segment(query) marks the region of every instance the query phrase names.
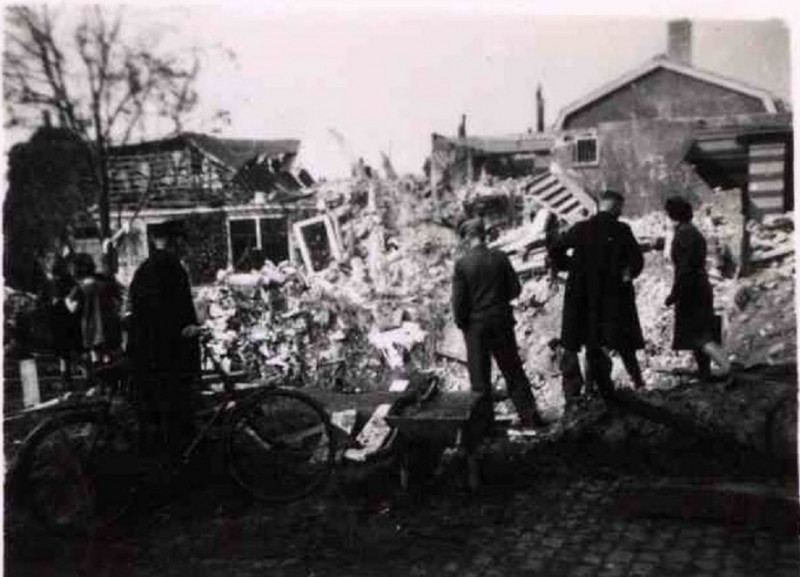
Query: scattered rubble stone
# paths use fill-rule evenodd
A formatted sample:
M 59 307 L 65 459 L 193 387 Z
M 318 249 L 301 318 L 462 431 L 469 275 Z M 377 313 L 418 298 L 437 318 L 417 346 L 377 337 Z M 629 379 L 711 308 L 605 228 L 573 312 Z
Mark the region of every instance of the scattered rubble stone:
M 435 353 L 445 338 L 458 339 L 449 311 L 451 268 L 462 250 L 453 225 L 479 199 L 506 198 L 517 212 L 492 220 L 493 245 L 508 251 L 523 277 L 522 293 L 515 303 L 516 331 L 524 363 L 539 409 L 548 422 L 564 416 L 564 398 L 559 374 L 548 343 L 560 334 L 565 275 L 549 272 L 542 252 L 546 219 L 535 216 L 546 207 L 528 205 L 526 215 L 517 205 L 530 178 L 482 181 L 451 192 L 432 193 L 424 181 L 411 178 L 385 181 L 359 179 L 319 185 L 320 205 L 337 219 L 341 260 L 322 272 L 308 275 L 283 263 L 244 275 L 221 272 L 216 285 L 203 290 L 219 351 L 236 351 L 262 367 L 302 368 L 316 384 L 331 388 L 349 382 L 354 390 L 387 389 L 396 373 L 420 368 L 439 371 L 446 390 L 468 390 L 469 382 L 462 360 Z M 724 342 L 733 360 L 743 365 L 795 363 L 793 220 L 790 215 L 781 215 L 748 225 L 754 259 L 765 264 L 744 277 L 733 278 L 741 238 L 741 221 L 730 193 L 717 190 L 718 197 L 697 209 L 695 221 L 709 242 L 708 271 L 714 287 L 717 312 L 723 319 Z M 690 353 L 672 351 L 673 311 L 663 305 L 673 280 L 669 252 L 672 225 L 662 211 L 627 220 L 645 251 L 645 269 L 635 283 L 640 319 L 647 345 L 638 355 L 649 390 L 669 391 L 687 381 L 680 373 L 694 368 Z M 628 375 L 617 361 L 611 374 L 622 387 L 630 387 Z M 324 363 L 342 363 L 339 381 L 325 378 Z M 400 338 L 388 346 L 383 340 L 404 332 L 413 327 L 414 339 Z M 495 370 L 498 387 L 502 379 Z

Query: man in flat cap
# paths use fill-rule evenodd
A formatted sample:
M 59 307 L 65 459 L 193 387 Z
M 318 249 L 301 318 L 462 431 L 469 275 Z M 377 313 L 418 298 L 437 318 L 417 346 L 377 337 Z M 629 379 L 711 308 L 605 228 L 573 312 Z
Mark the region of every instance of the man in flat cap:
M 516 274 L 507 256 L 501 251 L 489 248 L 485 242 L 485 230 L 482 218 L 472 218 L 461 224 L 460 233 L 469 247 L 455 265 L 452 286 L 452 306 L 456 325 L 463 331 L 466 343 L 468 368 L 472 390 L 483 394 L 477 405 L 477 427 L 468 434 L 467 445 L 476 443 L 493 424 L 493 414 L 491 374 L 491 356 L 495 360 L 505 380 L 509 395 L 516 408 L 521 428 L 533 427 L 537 416 L 530 383 L 523 369 L 514 332 L 515 320 L 510 302 L 520 294 L 521 288 Z
M 589 371 L 601 394 L 607 399 L 612 390 L 610 349 L 617 351 L 636 388 L 642 388 L 644 384 L 635 351 L 644 347 L 644 342 L 637 311 L 632 281 L 641 273 L 644 263 L 641 250 L 629 226 L 617 220 L 622 212 L 624 197 L 616 191 L 606 190 L 600 196 L 597 214 L 576 224 L 562 235 L 553 235 L 547 244 L 551 262 L 569 271 L 564 298 L 561 341 L 566 349 L 577 352 L 585 345 Z
M 129 291 L 129 331 L 128 352 L 133 364 L 144 424 L 146 429 L 143 441 L 147 444 L 164 445 L 175 454 L 193 431 L 191 402 L 192 398 L 192 386 L 200 370 L 200 359 L 197 338 L 200 331 L 192 297 L 188 275 L 178 257 L 182 229 L 180 223 L 170 222 L 149 228 L 152 243 L 149 257 L 136 270 Z

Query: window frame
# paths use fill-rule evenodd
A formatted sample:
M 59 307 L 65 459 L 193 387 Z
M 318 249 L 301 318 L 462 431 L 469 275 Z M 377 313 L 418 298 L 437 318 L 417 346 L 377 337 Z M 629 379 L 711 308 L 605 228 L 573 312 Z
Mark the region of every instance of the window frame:
M 572 153 L 573 166 L 580 167 L 595 167 L 599 165 L 600 153 L 599 141 L 596 132 L 592 131 L 575 135 L 573 138 L 573 155 Z M 580 160 L 579 155 L 580 142 L 594 142 L 594 160 Z
M 263 251 L 264 249 L 262 225 L 262 221 L 275 220 L 286 220 L 286 229 L 287 259 L 291 260 L 292 249 L 291 238 L 291 223 L 287 215 L 276 215 L 263 215 L 235 216 L 227 218 L 228 261 L 230 266 L 235 266 L 233 251 L 233 238 L 231 232 L 231 224 L 234 222 L 249 221 L 254 223 L 256 243 L 254 248 Z

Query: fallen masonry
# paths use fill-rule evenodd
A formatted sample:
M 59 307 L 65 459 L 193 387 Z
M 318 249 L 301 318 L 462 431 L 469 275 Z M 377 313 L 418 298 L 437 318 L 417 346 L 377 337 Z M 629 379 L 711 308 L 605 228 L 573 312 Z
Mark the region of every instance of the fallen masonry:
M 270 367 L 302 371 L 311 387 L 344 393 L 388 390 L 416 371 L 434 372 L 441 378 L 443 391 L 468 391 L 462 335 L 452 324 L 449 311 L 450 273 L 461 248 L 453 227 L 474 202 L 500 198 L 509 200 L 499 214 L 489 219 L 492 244 L 508 253 L 522 278 L 524 290 L 515 303 L 518 341 L 540 412 L 551 424 L 563 420 L 565 407 L 560 374 L 548 343 L 559 334 L 565 277 L 549 272 L 544 256 L 545 233 L 552 227 L 568 225 L 539 200 L 524 198 L 526 181 L 509 180 L 456 192 L 450 200 L 436 199 L 425 184 L 411 178 L 392 181 L 354 180 L 320 186 L 321 203 L 336 222 L 335 252 L 341 256 L 317 273 L 272 263 L 250 274 L 246 283 L 230 272 L 221 272 L 217 285 L 200 290 L 220 355 L 239 355 L 229 362 L 251 365 L 250 370 L 267 374 Z M 691 380 L 691 355 L 671 351 L 672 314 L 662 305 L 672 282 L 668 252 L 670 227 L 664 214 L 652 213 L 628 221 L 645 252 L 646 266 L 634 285 L 647 347 L 639 355 L 649 389 L 627 407 L 658 421 L 729 439 L 783 459 L 795 453 L 791 440 L 797 419 L 765 425 L 763 420 L 776 411 L 789 415 L 794 393 L 791 388 L 740 380 L 723 388 Z M 708 267 L 714 288 L 717 312 L 723 320 L 724 340 L 733 362 L 742 369 L 793 366 L 795 346 L 793 222 L 789 214 L 749 224 L 752 273 L 737 277 L 738 215 L 714 199 L 698 209 L 696 221 L 710 244 Z M 615 362 L 613 377 L 623 390 L 630 386 L 620 363 Z M 501 420 L 514 412 L 509 402 L 495 405 Z M 381 425 L 384 434 L 373 441 L 377 451 L 390 429 Z M 523 205 L 528 214 L 506 208 Z
M 213 331 L 212 347 L 230 371 L 243 372 L 249 380 L 281 374 L 326 397 L 335 423 L 346 435 L 363 433 L 351 455 L 362 461 L 386 446 L 391 430 L 375 411 L 396 399 L 412 374 L 436 374 L 443 394 L 469 391 L 461 334 L 452 323 L 449 304 L 452 265 L 462 249 L 455 231 L 459 219 L 474 208 L 474 201 L 491 198 L 500 211 L 487 215 L 492 244 L 509 253 L 524 285 L 515 305 L 517 339 L 541 416 L 551 425 L 532 444 L 590 426 L 596 419 L 578 413 L 566 412 L 561 375 L 549 343 L 559 335 L 565 277 L 549 271 L 543 250 L 546 231 L 570 224 L 538 197 L 528 197 L 530 179 L 498 181 L 478 191 L 462 190 L 450 195 L 434 194 L 423 180 L 409 177 L 392 180 L 360 179 L 318 184 L 316 192 L 332 250 L 324 267 L 309 266 L 310 254 L 292 263 L 266 263 L 262 269 L 246 272 L 220 271 L 215 284 L 198 288 L 196 298 L 201 318 Z M 662 304 L 672 281 L 668 253 L 670 228 L 663 214 L 654 213 L 628 220 L 645 253 L 645 269 L 634 285 L 647 347 L 639 355 L 648 389 L 640 394 L 627 394 L 630 385 L 620 363 L 615 361 L 613 375 L 621 390 L 624 410 L 651 420 L 743 446 L 784 461 L 796 455 L 796 388 L 793 376 L 775 383 L 761 377 L 763 368 L 794 371 L 795 347 L 793 216 L 783 215 L 748 224 L 751 272 L 740 276 L 740 216 L 723 202 L 712 199 L 697 210 L 696 222 L 708 240 L 710 273 L 726 346 L 739 371 L 739 377 L 721 386 L 692 380 L 690 355 L 671 351 L 672 315 Z M 24 296 L 11 294 L 5 300 L 7 318 L 28 305 Z M 496 402 L 496 413 L 501 423 L 514 417 L 509 401 Z M 374 395 L 388 394 L 381 403 L 368 400 Z M 375 417 L 367 431 L 360 428 Z

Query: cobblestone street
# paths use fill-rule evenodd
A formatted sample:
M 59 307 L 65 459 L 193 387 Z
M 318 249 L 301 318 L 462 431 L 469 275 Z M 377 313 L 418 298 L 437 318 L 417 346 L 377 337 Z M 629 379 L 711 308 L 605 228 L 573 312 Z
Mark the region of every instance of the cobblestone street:
M 530 575 L 620 577 L 625 576 L 795 576 L 800 570 L 800 546 L 795 532 L 726 521 L 637 514 L 623 504 L 635 499 L 635 488 L 641 479 L 601 469 L 590 471 L 580 467 L 527 466 L 518 462 L 505 478 L 501 471 L 476 494 L 469 496 L 449 486 L 439 486 L 423 499 L 400 499 L 386 482 L 388 475 L 375 474 L 364 485 L 344 487 L 300 503 L 274 508 L 248 502 L 223 482 L 201 486 L 170 499 L 168 505 L 140 511 L 135 522 L 113 534 L 91 542 L 62 542 L 45 534 L 22 518 L 7 523 L 6 569 L 9 575 L 110 575 L 165 576 L 172 575 L 299 576 L 408 576 L 438 575 L 485 576 Z

